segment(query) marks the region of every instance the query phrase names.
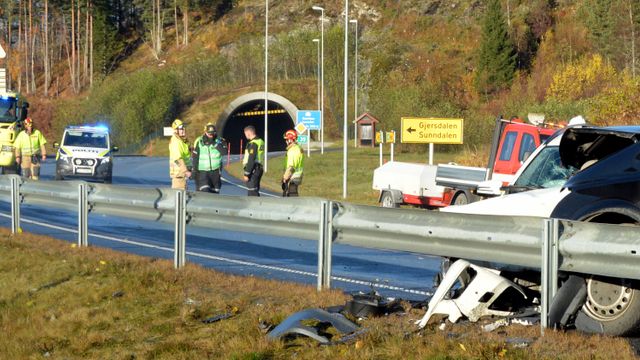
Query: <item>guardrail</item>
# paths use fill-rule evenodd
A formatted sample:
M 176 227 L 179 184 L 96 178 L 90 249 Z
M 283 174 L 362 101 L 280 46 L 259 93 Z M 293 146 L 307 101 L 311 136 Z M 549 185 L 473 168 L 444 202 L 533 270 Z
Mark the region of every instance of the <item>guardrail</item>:
M 0 200 L 10 202 L 12 210 L 12 232 L 19 231 L 20 203 L 78 211 L 78 242 L 80 246 L 87 246 L 87 212 L 175 224 L 175 266 L 180 269 L 185 263 L 186 225 L 293 237 L 318 241 L 318 289 L 329 288 L 331 275 L 331 246 L 333 242 L 363 247 L 396 250 L 529 267 L 542 270 L 543 310 L 557 290 L 557 271 L 564 271 L 640 280 L 637 264 L 640 259 L 640 236 L 636 227 L 543 219 L 539 218 L 457 214 L 405 209 L 399 210 L 357 205 L 314 198 L 260 198 L 229 196 L 187 192 L 164 188 L 136 188 L 80 182 L 67 182 L 29 181 L 14 175 L 0 176 Z

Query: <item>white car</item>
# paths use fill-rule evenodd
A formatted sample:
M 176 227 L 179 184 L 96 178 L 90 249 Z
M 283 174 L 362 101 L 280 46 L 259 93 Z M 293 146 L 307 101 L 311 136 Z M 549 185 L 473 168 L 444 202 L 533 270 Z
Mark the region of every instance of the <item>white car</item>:
M 112 183 L 113 161 L 113 153 L 119 150 L 117 147 L 111 145 L 110 135 L 108 127 L 99 125 L 95 126 L 84 125 L 86 126 L 70 126 L 65 129 L 61 143 L 54 143 L 54 148 L 57 148 L 56 163 L 56 171 L 55 180 L 62 180 L 69 177 L 90 179 L 102 181 L 106 183 Z

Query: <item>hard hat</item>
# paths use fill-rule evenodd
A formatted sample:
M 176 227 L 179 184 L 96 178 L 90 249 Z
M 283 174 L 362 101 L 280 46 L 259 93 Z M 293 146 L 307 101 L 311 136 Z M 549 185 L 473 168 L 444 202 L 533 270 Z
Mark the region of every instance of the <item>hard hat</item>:
M 24 123 L 25 127 L 27 125 L 32 125 L 33 123 L 32 119 L 29 117 L 28 117 L 24 119 Z
M 174 130 L 181 128 L 185 127 L 184 126 L 183 122 L 179 119 L 175 119 L 171 125 Z
M 289 140 L 296 141 L 298 136 L 296 131 L 294 130 L 287 130 L 284 135 L 284 139 Z
M 217 133 L 215 125 L 212 123 L 210 122 L 205 125 L 204 130 L 207 134 L 214 135 L 218 134 Z

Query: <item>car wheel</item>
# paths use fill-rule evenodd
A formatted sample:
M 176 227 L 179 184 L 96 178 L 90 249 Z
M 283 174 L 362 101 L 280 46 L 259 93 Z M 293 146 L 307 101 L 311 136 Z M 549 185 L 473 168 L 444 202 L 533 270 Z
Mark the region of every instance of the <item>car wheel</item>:
M 104 183 L 107 184 L 111 184 L 112 182 L 112 176 L 107 176 L 109 177 L 105 177 L 103 180 Z
M 453 199 L 452 204 L 453 205 L 465 205 L 469 203 L 468 197 L 467 196 L 465 192 L 461 191 L 457 193 L 456 193 Z
M 381 199 L 380 203 L 382 207 L 389 208 L 398 208 L 399 206 L 394 200 L 392 195 L 390 191 L 385 191 L 382 196 Z
M 630 280 L 599 277 L 592 277 L 586 280 L 587 286 L 587 295 L 585 303 L 581 310 L 585 315 L 601 324 L 604 334 L 615 336 L 629 335 L 637 333 L 640 328 L 640 287 L 638 283 Z M 580 331 L 580 323 L 576 324 Z

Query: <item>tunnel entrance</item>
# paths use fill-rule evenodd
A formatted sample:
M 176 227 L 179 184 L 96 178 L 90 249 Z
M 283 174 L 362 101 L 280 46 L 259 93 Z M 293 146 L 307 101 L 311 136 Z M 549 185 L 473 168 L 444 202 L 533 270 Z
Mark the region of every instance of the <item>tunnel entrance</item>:
M 256 129 L 257 135 L 264 140 L 264 92 L 254 92 L 240 97 L 231 102 L 223 112 L 218 120 L 217 127 L 221 136 L 229 142 L 231 153 L 238 154 L 243 152 L 246 141 L 243 131 L 244 127 L 252 124 Z M 286 146 L 283 136 L 284 132 L 295 127 L 295 118 L 298 108 L 284 97 L 269 92 L 268 99 L 268 148 L 269 152 L 278 151 L 284 151 Z

